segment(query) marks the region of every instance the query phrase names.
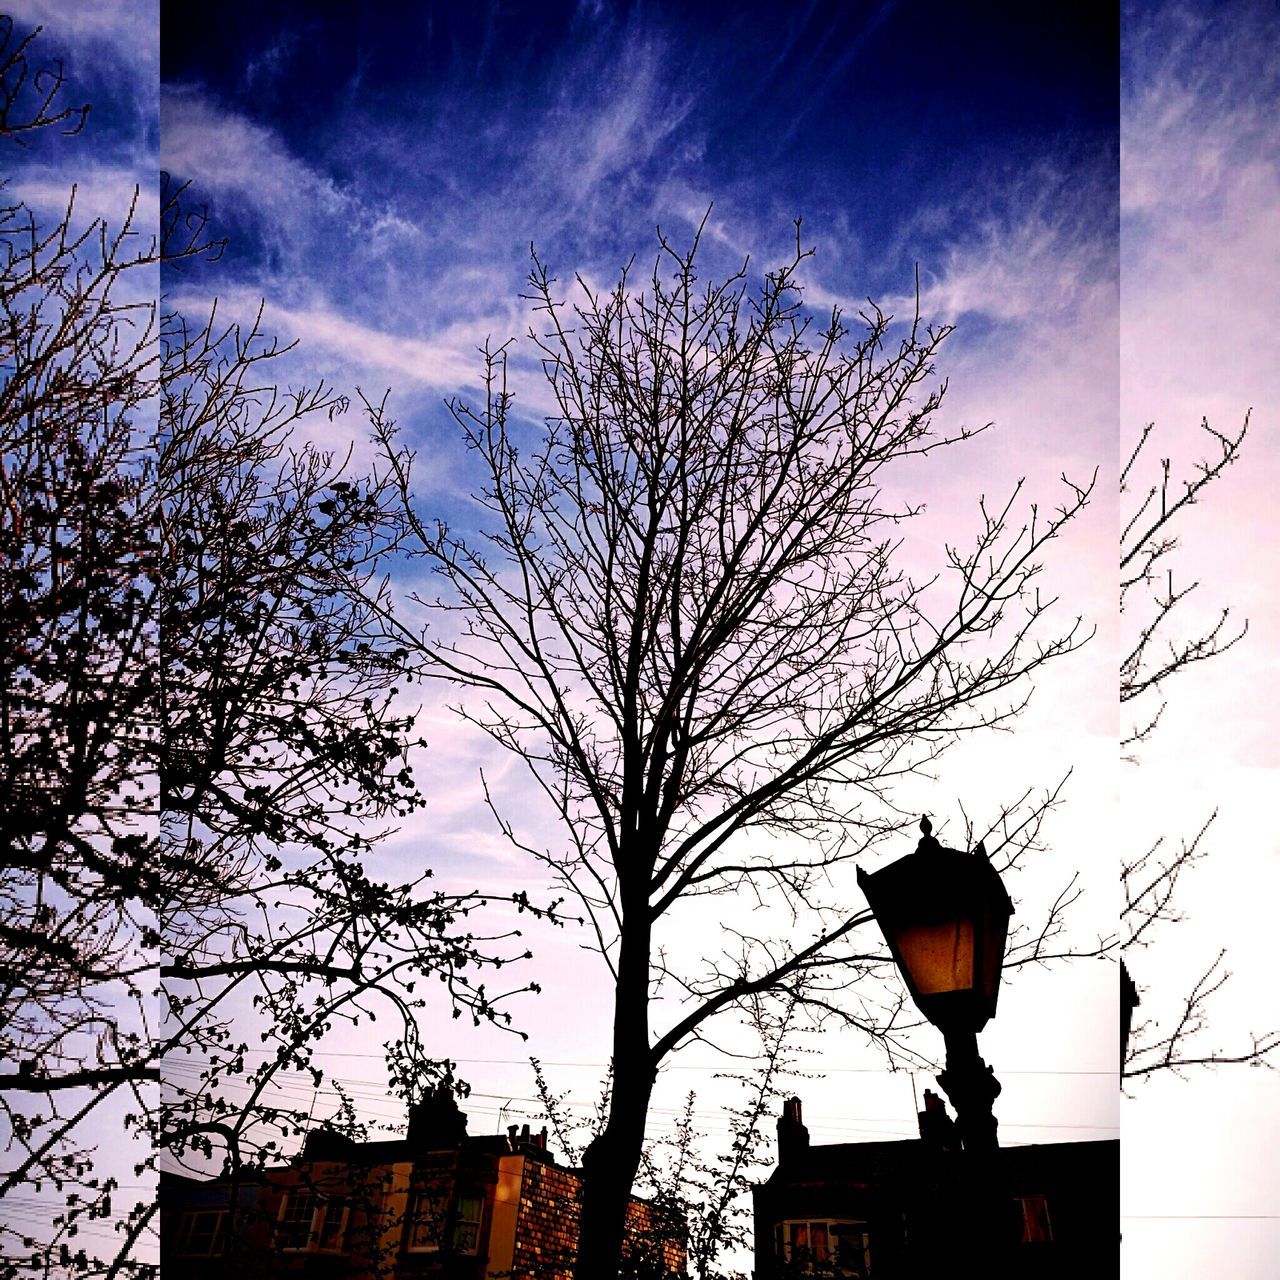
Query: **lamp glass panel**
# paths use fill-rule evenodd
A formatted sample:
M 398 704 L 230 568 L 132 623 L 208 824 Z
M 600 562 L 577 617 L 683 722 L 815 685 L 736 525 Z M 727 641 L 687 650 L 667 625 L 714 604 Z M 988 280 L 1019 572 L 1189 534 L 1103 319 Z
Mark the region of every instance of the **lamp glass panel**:
M 972 921 L 960 919 L 939 923 L 909 926 L 900 930 L 897 937 L 898 948 L 918 992 L 923 996 L 972 989 L 974 977 L 974 933 Z
M 984 997 L 993 1001 L 1000 982 L 1003 957 L 1003 948 L 998 921 L 989 910 L 984 917 L 983 973 L 982 977 Z

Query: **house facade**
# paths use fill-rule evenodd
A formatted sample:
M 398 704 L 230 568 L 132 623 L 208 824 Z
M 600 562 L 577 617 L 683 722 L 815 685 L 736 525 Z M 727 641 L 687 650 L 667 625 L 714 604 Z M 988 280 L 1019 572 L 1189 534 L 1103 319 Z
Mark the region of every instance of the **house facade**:
M 1102 1280 L 1119 1274 L 1119 1141 L 1113 1140 L 1001 1147 L 982 1170 L 960 1146 L 942 1100 L 927 1090 L 918 1139 L 822 1145 L 811 1145 L 798 1098 L 788 1099 L 778 1123 L 778 1165 L 770 1178 L 753 1189 L 755 1224 L 755 1280 L 811 1275 L 855 1277 L 859 1280 L 912 1280 L 944 1274 L 987 1274 L 964 1267 L 978 1256 L 976 1215 L 993 1204 L 1004 1241 L 1004 1274 L 1022 1280 L 1055 1280 L 1085 1276 Z
M 581 1172 L 558 1165 L 547 1148 L 547 1134 L 511 1125 L 506 1135 L 467 1135 L 467 1121 L 449 1092 L 441 1091 L 410 1109 L 408 1134 L 401 1140 L 358 1142 L 334 1132 L 312 1131 L 294 1163 L 233 1184 L 163 1175 L 161 1190 L 163 1267 L 173 1266 L 184 1280 L 225 1280 L 226 1276 L 308 1276 L 341 1280 L 568 1280 L 576 1247 L 581 1186 Z M 649 1203 L 634 1197 L 629 1210 L 629 1236 L 636 1259 L 652 1276 L 683 1276 L 685 1256 L 681 1225 L 662 1220 Z

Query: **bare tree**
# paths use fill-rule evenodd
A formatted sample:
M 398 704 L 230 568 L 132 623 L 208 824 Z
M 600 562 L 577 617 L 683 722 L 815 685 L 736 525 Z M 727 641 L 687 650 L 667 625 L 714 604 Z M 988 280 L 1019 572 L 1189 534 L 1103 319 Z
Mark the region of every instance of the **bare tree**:
M 158 244 L 138 227 L 137 192 L 114 231 L 99 221 L 78 226 L 72 189 L 64 214 L 43 224 L 19 202 L 0 209 L 0 543 L 4 608 L 0 616 L 0 813 L 6 853 L 0 884 L 0 1104 L 7 1157 L 1 1179 L 0 1274 L 147 1274 L 154 1207 L 117 1184 L 130 1159 L 149 1159 L 148 1136 L 127 1096 L 143 1101 L 156 1076 L 145 1035 L 155 933 L 145 900 L 151 876 L 155 812 L 153 761 L 160 717 L 152 681 L 157 638 L 155 608 L 161 574 L 150 501 L 156 473 L 143 423 L 153 409 L 157 361 L 152 309 L 129 286 L 158 261 Z M 88 110 L 60 108 L 61 66 L 31 70 L 34 32 L 21 40 L 7 18 L 0 27 L 0 127 L 10 138 L 53 125 L 74 133 Z M 95 1168 L 93 1150 L 108 1107 L 122 1111 L 125 1140 L 111 1169 Z
M 1176 524 L 1238 457 L 1250 426 L 1248 413 L 1235 435 L 1218 432 L 1205 419 L 1200 426 L 1210 439 L 1210 456 L 1196 463 L 1188 480 L 1174 480 L 1171 459 L 1161 458 L 1153 482 L 1139 488 L 1138 481 L 1155 428 L 1146 423 L 1120 474 L 1121 494 L 1130 496 L 1132 510 L 1122 531 L 1120 611 L 1129 637 L 1120 670 L 1121 703 L 1136 717 L 1121 743 L 1135 762 L 1137 749 L 1155 733 L 1167 704 L 1166 684 L 1200 663 L 1224 654 L 1246 636 L 1248 623 L 1233 626 L 1229 607 L 1221 607 L 1210 625 L 1179 630 L 1178 624 L 1200 582 L 1177 584 L 1172 564 L 1179 545 Z M 1177 902 L 1181 874 L 1209 853 L 1205 837 L 1218 813 L 1214 810 L 1193 836 L 1169 850 L 1164 836 L 1121 866 L 1123 951 L 1121 963 L 1122 1079 L 1135 1079 L 1165 1070 L 1265 1061 L 1280 1045 L 1280 1030 L 1256 1033 L 1233 1049 L 1206 1048 L 1212 998 L 1229 978 L 1222 949 L 1162 1022 L 1151 1015 L 1131 1021 L 1141 997 L 1125 963 L 1134 952 L 1151 945 L 1160 925 L 1176 924 L 1185 918 Z
M 140 215 L 136 191 L 117 228 L 77 218 L 73 187 L 62 215 L 45 222 L 16 201 L 0 209 L 0 586 L 0 819 L 6 854 L 0 880 L 0 1116 L 6 1160 L 0 1174 L 0 1275 L 154 1276 L 156 1269 L 155 1141 L 244 1163 L 289 1125 L 290 1110 L 269 1096 L 274 1074 L 302 1066 L 335 1017 L 358 1016 L 379 993 L 403 1021 L 389 1032 L 392 1065 L 406 1091 L 447 1070 L 416 1041 L 414 976 L 443 977 L 445 1006 L 500 1019 L 499 999 L 469 973 L 513 958 L 510 943 L 468 931 L 475 900 L 373 878 L 360 861 L 387 819 L 421 802 L 405 762 L 412 717 L 394 708 L 396 657 L 362 635 L 362 607 L 343 584 L 368 581 L 383 551 L 385 480 L 344 477 L 332 458 L 304 446 L 288 452 L 288 429 L 302 414 L 339 406 L 327 389 L 275 395 L 260 373 L 281 349 L 254 331 L 184 324 L 154 301 L 154 269 L 217 249 L 169 188 L 157 236 Z M 62 69 L 30 75 L 31 37 L 14 44 L 7 24 L 3 105 L 8 132 L 83 122 L 55 102 Z M 256 1064 L 231 1019 L 236 992 L 254 982 L 271 1041 L 267 1066 Z M 160 1102 L 160 1061 L 178 1053 L 202 1065 Z M 169 991 L 157 989 L 161 950 L 167 954 Z
M 429 978 L 438 978 L 455 1013 L 509 1024 L 498 994 L 470 975 L 508 964 L 517 932 L 477 934 L 466 923 L 481 897 L 431 891 L 429 869 L 408 883 L 379 881 L 364 867 L 388 826 L 424 804 L 407 761 L 414 717 L 398 708 L 407 650 L 386 644 L 373 602 L 386 603 L 380 568 L 397 543 L 386 476 L 351 476 L 342 460 L 292 437 L 297 427 L 338 416 L 347 402 L 322 384 L 285 393 L 271 376 L 287 349 L 259 328 L 219 323 L 216 305 L 196 324 L 169 310 L 164 316 L 160 463 L 161 525 L 166 564 L 162 620 L 164 863 L 172 877 L 158 903 L 164 949 L 166 1090 L 159 1137 L 171 1159 L 219 1160 L 222 1173 L 235 1175 L 280 1153 L 308 1119 L 306 1109 L 282 1099 L 277 1086 L 296 1072 L 318 1087 L 323 1077 L 312 1056 L 325 1031 L 341 1019 L 356 1025 L 390 1012 L 394 1083 L 411 1096 L 451 1077 L 449 1063 L 427 1055 L 416 1030 Z M 166 226 L 187 226 L 175 192 Z M 340 1103 L 329 1124 L 355 1125 Z
M 753 290 L 745 268 L 718 284 L 699 280 L 694 256 L 665 242 L 640 293 L 626 274 L 605 294 L 580 281 L 579 301 L 570 309 L 536 255 L 529 284 L 546 327 L 531 333 L 556 407 L 539 438 L 512 416 L 504 348 L 486 350 L 484 403 L 449 405 L 484 479 L 476 496 L 487 526 L 477 543 L 421 516 L 412 501 L 410 463 L 378 409 L 373 416 L 402 490 L 411 547 L 441 578 L 441 597 L 418 601 L 435 614 L 438 631 L 397 634 L 417 651 L 423 671 L 469 690 L 460 713 L 524 761 L 562 820 L 566 852 L 538 851 L 587 912 L 615 987 L 612 1055 L 615 1073 L 607 1124 L 588 1150 L 578 1275 L 605 1276 L 618 1261 L 626 1201 L 641 1158 L 648 1102 L 659 1066 L 720 1013 L 777 990 L 885 1037 L 899 1025 L 873 1005 L 888 958 L 862 929 L 870 913 L 833 905 L 831 875 L 906 821 L 891 805 L 893 783 L 922 770 L 960 736 L 1010 724 L 1028 697 L 1028 677 L 1087 638 L 1078 620 L 1058 635 L 1043 634 L 1050 602 L 1036 592 L 1039 554 L 1086 502 L 1092 486 L 1070 485 L 1058 510 L 1015 518 L 1016 498 L 980 510 L 974 546 L 944 550 L 948 604 L 900 568 L 899 529 L 920 507 L 891 503 L 881 485 L 899 462 L 939 451 L 971 434 L 939 435 L 931 425 L 946 385 L 929 386 L 935 355 L 950 331 L 911 317 L 901 327 L 871 304 L 854 336 L 837 310 L 818 332 L 807 321 L 797 276 L 805 258 L 798 231 L 795 255 Z M 788 904 L 797 924 L 783 939 L 736 935 L 723 954 L 694 969 L 668 961 L 660 930 L 694 898 L 736 894 Z M 651 996 L 656 982 L 681 996 L 670 1024 L 652 1025 Z

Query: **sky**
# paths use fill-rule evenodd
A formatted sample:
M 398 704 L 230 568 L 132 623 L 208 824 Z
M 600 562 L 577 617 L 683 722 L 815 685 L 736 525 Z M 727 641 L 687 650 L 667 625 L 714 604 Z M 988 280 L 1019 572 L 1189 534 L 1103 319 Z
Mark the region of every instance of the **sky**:
M 1065 627 L 1078 613 L 1098 635 L 1045 679 L 1013 733 L 972 739 L 900 798 L 956 834 L 962 805 L 980 820 L 1012 797 L 1073 772 L 1046 832 L 1047 850 L 1009 884 L 1029 924 L 1077 870 L 1084 886 L 1071 937 L 1084 946 L 1115 917 L 1117 852 L 1155 828 L 1182 831 L 1217 805 L 1213 858 L 1196 870 L 1188 917 L 1143 959 L 1144 1009 L 1159 1001 L 1157 980 L 1231 940 L 1234 975 L 1221 1030 L 1280 1024 L 1265 972 L 1263 911 L 1277 880 L 1276 845 L 1259 811 L 1280 762 L 1265 695 L 1278 648 L 1268 549 L 1274 542 L 1276 371 L 1277 173 L 1273 6 L 1237 3 L 1208 21 L 1176 6 L 1046 13 L 1017 4 L 415 5 L 162 5 L 159 43 L 153 6 L 100 3 L 70 26 L 59 3 L 16 7 L 64 57 L 78 92 L 94 104 L 89 128 L 76 139 L 39 139 L 11 162 L 12 186 L 38 210 L 63 208 L 69 180 L 86 215 L 117 211 L 136 182 L 151 191 L 157 162 L 191 186 L 230 245 L 217 265 L 189 264 L 165 286 L 181 307 L 249 317 L 264 297 L 268 325 L 299 344 L 289 375 L 390 396 L 392 411 L 418 455 L 415 490 L 424 508 L 459 524 L 470 520 L 468 465 L 441 401 L 476 391 L 481 342 L 522 334 L 530 243 L 562 280 L 610 281 L 628 259 L 653 254 L 655 226 L 683 242 L 706 215 L 704 266 L 715 273 L 776 262 L 800 234 L 816 250 L 805 279 L 813 306 L 910 308 L 918 268 L 923 315 L 958 326 L 938 364 L 950 383 L 941 423 L 995 426 L 943 459 L 902 473 L 894 497 L 927 503 L 902 552 L 921 569 L 975 534 L 979 496 L 1004 499 L 1025 476 L 1021 509 L 1061 501 L 1061 477 L 1101 476 L 1093 503 L 1049 552 L 1044 578 Z M 1122 448 L 1143 421 L 1157 420 L 1168 454 L 1194 464 L 1200 416 L 1232 425 L 1254 406 L 1245 458 L 1195 512 L 1184 537 L 1185 572 L 1202 577 L 1206 607 L 1228 602 L 1251 622 L 1248 643 L 1179 685 L 1162 731 L 1135 768 L 1118 761 L 1115 477 Z M 1189 1274 L 1205 1258 L 1243 1280 L 1270 1274 L 1276 1222 L 1188 1215 L 1263 1213 L 1277 1158 L 1257 1138 L 1275 1118 L 1274 1075 L 1233 1071 L 1136 1088 L 1125 1102 L 1125 1275 Z M 1005 1143 L 1117 1136 L 1115 968 L 1097 960 L 1011 974 L 980 1047 L 1005 1085 L 997 1110 Z M 495 1129 L 534 1112 L 528 1054 L 543 1058 L 556 1089 L 584 1108 L 595 1095 L 607 1046 L 608 990 L 574 935 L 531 937 L 542 996 L 516 1011 L 528 1042 L 495 1032 L 461 1035 L 445 1017 L 432 1031 L 472 1085 L 472 1132 Z M 506 848 L 478 797 L 479 767 L 534 836 L 551 836 L 515 769 L 430 702 L 423 707 L 428 808 L 381 851 L 389 868 L 435 867 L 440 887 L 546 890 L 538 869 Z M 828 1029 L 812 1041 L 799 1088 L 815 1142 L 914 1134 L 915 1092 L 933 1084 L 927 1072 L 891 1074 L 858 1036 Z M 668 1128 L 685 1091 L 696 1087 L 723 1133 L 715 1057 L 697 1045 L 663 1077 L 654 1123 Z M 377 1044 L 351 1038 L 328 1049 L 374 1120 L 399 1118 L 382 1085 Z M 534 418 L 545 403 L 535 364 L 517 343 L 511 360 L 517 404 Z M 318 439 L 368 457 L 362 423 L 354 414 L 317 427 Z M 942 1051 L 927 1027 L 914 1041 L 926 1058 Z
M 481 342 L 520 334 L 529 321 L 519 298 L 532 244 L 561 279 L 609 280 L 631 256 L 653 253 L 655 225 L 682 243 L 709 212 L 703 263 L 714 272 L 773 264 L 795 241 L 794 219 L 816 252 L 807 277 L 810 302 L 855 313 L 869 295 L 897 313 L 911 306 L 917 265 L 925 316 L 959 326 L 941 369 L 952 380 L 946 423 L 998 424 L 967 451 L 901 476 L 899 497 L 928 503 L 905 551 L 922 570 L 937 566 L 943 541 L 972 538 L 981 495 L 1006 497 L 1025 475 L 1028 504 L 1061 501 L 1061 473 L 1083 480 L 1112 458 L 1117 407 L 1117 59 L 1111 23 L 1029 17 L 1013 5 L 962 18 L 952 6 L 697 6 L 414 6 L 395 17 L 264 5 L 162 21 L 161 161 L 205 199 L 230 248 L 213 270 L 185 269 L 173 296 L 194 308 L 215 291 L 222 307 L 245 315 L 265 296 L 269 322 L 302 342 L 302 371 L 391 395 L 392 410 L 419 456 L 416 493 L 428 510 L 467 527 L 469 476 L 440 399 L 476 390 Z M 1056 550 L 1046 580 L 1064 597 L 1063 624 L 1081 612 L 1100 636 L 1057 674 L 1056 689 L 1012 737 L 957 750 L 936 779 L 901 799 L 957 829 L 960 805 L 986 818 L 1012 797 L 1076 770 L 1044 858 L 1016 886 L 1029 924 L 1079 868 L 1089 892 L 1079 906 L 1076 936 L 1086 943 L 1107 926 L 1114 892 L 1108 855 L 1087 833 L 1099 807 L 1108 804 L 1113 717 L 1112 502 L 1104 489 Z M 982 1046 L 1005 1084 L 1000 1113 L 1007 1142 L 1116 1136 L 1113 971 L 1096 962 L 1011 980 Z M 595 1097 L 608 1046 L 609 988 L 573 933 L 532 938 L 543 996 L 515 1014 L 527 1045 L 495 1032 L 440 1041 L 472 1085 L 473 1129 L 497 1128 L 533 1105 L 527 1054 L 544 1059 L 553 1087 L 584 1109 Z M 515 766 L 428 704 L 428 809 L 386 847 L 387 857 L 435 865 L 440 884 L 545 890 L 540 871 L 504 845 L 477 793 L 481 765 L 504 812 L 518 812 L 531 839 L 556 840 Z M 816 1142 L 915 1134 L 914 1112 L 930 1074 L 891 1073 L 858 1035 L 827 1029 L 801 1088 Z M 686 1091 L 698 1089 L 712 1135 L 725 1133 L 727 1089 L 713 1074 L 734 1065 L 695 1045 L 663 1075 L 652 1128 L 668 1132 Z M 537 368 L 517 344 L 511 361 L 517 404 L 545 405 Z M 397 1114 L 377 1093 L 377 1059 L 359 1059 L 372 1114 Z M 941 1052 L 928 1028 L 913 1043 L 927 1059 Z M 694 917 L 678 927 L 699 937 L 709 922 Z
M 1218 816 L 1205 839 L 1211 855 L 1187 873 L 1180 897 L 1186 920 L 1157 935 L 1149 949 L 1129 959 L 1145 1008 L 1168 1019 L 1181 996 L 1224 946 L 1230 981 L 1218 995 L 1205 1047 L 1231 1053 L 1257 1033 L 1280 1025 L 1270 944 L 1280 876 L 1280 848 L 1270 802 L 1280 788 L 1280 741 L 1273 712 L 1280 636 L 1275 590 L 1279 533 L 1274 498 L 1280 479 L 1280 371 L 1275 340 L 1280 314 L 1280 67 L 1275 56 L 1277 12 L 1272 5 L 1234 6 L 1207 15 L 1190 6 L 1127 19 L 1121 121 L 1122 422 L 1129 441 L 1143 422 L 1155 422 L 1160 449 L 1183 475 L 1205 455 L 1199 422 L 1233 433 L 1253 409 L 1242 457 L 1189 514 L 1174 567 L 1181 583 L 1198 582 L 1197 620 L 1210 620 L 1224 607 L 1249 624 L 1246 638 L 1235 649 L 1170 687 L 1165 721 L 1126 778 L 1119 833 L 1128 849 L 1145 849 L 1158 834 L 1174 840 L 1193 833 L 1216 808 Z M 1236 1067 L 1136 1083 L 1122 1109 L 1125 1276 L 1201 1275 L 1212 1265 L 1236 1277 L 1271 1275 L 1280 1240 L 1274 1189 L 1280 1182 L 1280 1159 L 1273 1139 L 1280 1116 L 1276 1074 Z

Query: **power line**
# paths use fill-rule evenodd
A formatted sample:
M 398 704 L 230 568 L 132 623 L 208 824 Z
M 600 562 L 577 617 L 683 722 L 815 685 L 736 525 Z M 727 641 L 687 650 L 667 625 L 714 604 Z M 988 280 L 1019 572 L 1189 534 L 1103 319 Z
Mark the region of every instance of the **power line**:
M 1169 1221 L 1192 1220 L 1280 1220 L 1280 1215 L 1276 1214 L 1121 1214 L 1122 1220 L 1154 1220 Z
M 303 1074 L 295 1070 L 288 1073 L 296 1078 L 273 1080 L 272 1091 L 300 1103 L 321 1093 L 337 1096 L 337 1085 L 356 1101 L 363 1103 L 367 1114 L 379 1119 L 402 1120 L 403 1112 L 392 1114 L 370 1108 L 367 1103 L 389 1101 L 384 1085 L 376 1081 L 346 1080 L 330 1077 L 317 1086 L 296 1077 Z M 815 1127 L 818 1131 L 838 1133 L 863 1124 L 911 1125 L 914 1118 L 903 1116 L 858 1116 L 837 1114 L 827 1117 Z M 465 1099 L 469 1112 L 481 1115 L 501 1114 L 508 1108 L 487 1106 L 482 1101 L 539 1105 L 543 1099 L 528 1096 L 472 1091 Z M 1001 1128 L 1008 1129 L 1086 1130 L 1115 1133 L 1120 1126 L 1112 1124 L 1085 1124 L 1066 1122 L 1019 1122 L 1001 1118 Z M 674 1127 L 675 1118 L 685 1115 L 685 1108 L 651 1107 L 649 1113 L 659 1127 Z M 559 1105 L 570 1112 L 592 1112 L 597 1103 L 560 1100 Z M 704 1116 L 700 1122 L 701 1127 L 727 1133 L 729 1127 Z M 221 1081 L 220 1085 L 248 1089 L 252 1083 L 241 1078 L 231 1077 Z M 176 1064 L 178 1075 L 197 1075 L 200 1069 L 195 1064 Z M 879 1132 L 856 1127 L 852 1132 Z M 724 1108 L 715 1108 L 718 1117 Z
M 1103 1070 L 1081 1069 L 1019 1069 L 1001 1067 L 999 1075 L 1032 1075 L 1117 1077 L 1117 1069 Z M 908 1068 L 823 1066 L 820 1075 L 853 1073 L 862 1074 L 902 1074 L 910 1072 Z M 448 1056 L 447 1060 L 456 1064 L 479 1065 L 529 1065 L 529 1058 L 467 1058 Z M 713 1065 L 677 1063 L 664 1064 L 663 1070 L 682 1070 L 718 1073 L 733 1070 L 735 1064 L 730 1062 Z M 380 1053 L 315 1049 L 312 1057 L 376 1059 L 384 1059 L 385 1055 Z M 609 1064 L 603 1062 L 581 1061 L 555 1061 L 539 1059 L 543 1066 L 605 1070 Z M 266 1049 L 250 1049 L 245 1051 L 245 1056 L 275 1056 L 277 1051 Z M 165 1068 L 176 1064 L 165 1064 Z

